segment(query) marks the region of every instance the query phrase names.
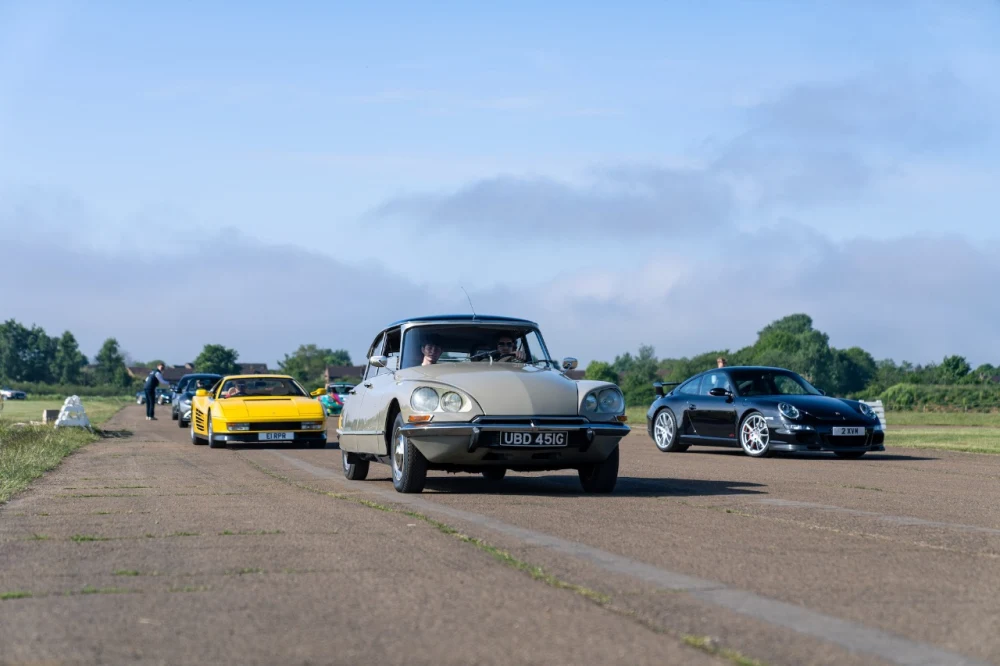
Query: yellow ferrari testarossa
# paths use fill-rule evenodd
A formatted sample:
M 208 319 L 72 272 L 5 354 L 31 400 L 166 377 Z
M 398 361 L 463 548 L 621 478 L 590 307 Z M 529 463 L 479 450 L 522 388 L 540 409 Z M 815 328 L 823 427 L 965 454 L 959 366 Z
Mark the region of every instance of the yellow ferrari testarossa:
M 322 406 L 290 375 L 228 375 L 217 383 L 211 393 L 203 388 L 196 392 L 191 404 L 190 436 L 193 444 L 207 444 L 214 449 L 233 443 L 247 444 L 280 442 L 306 444 L 314 448 L 323 448 L 327 445 L 326 418 Z

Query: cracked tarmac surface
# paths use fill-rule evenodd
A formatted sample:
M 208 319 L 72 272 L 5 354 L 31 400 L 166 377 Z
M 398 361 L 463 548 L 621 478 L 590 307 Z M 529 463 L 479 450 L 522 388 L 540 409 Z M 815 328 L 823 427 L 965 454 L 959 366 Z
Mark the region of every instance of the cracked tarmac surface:
M 189 444 L 186 432 L 167 419 L 146 423 L 140 407 L 129 406 L 105 426 L 133 430 L 133 437 L 101 440 L 75 454 L 0 511 L 0 663 L 426 663 L 723 664 L 742 656 L 769 664 L 1000 663 L 1000 510 L 1000 456 L 897 450 L 849 461 L 818 455 L 755 460 L 724 449 L 660 454 L 639 425 L 623 442 L 619 485 L 612 496 L 585 496 L 574 473 L 510 474 L 498 488 L 476 476 L 433 473 L 422 496 L 395 494 L 387 467 L 374 464 L 366 482 L 344 480 L 337 448 L 211 450 Z M 712 650 L 691 645 L 712 636 Z

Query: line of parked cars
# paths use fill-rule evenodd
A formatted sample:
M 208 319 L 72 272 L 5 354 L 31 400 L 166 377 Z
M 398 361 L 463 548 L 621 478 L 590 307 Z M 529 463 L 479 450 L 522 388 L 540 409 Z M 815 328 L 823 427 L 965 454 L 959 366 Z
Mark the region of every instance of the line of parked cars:
M 7 387 L 0 388 L 0 397 L 9 400 L 24 400 L 27 398 L 27 394 L 23 391 L 18 390 Z

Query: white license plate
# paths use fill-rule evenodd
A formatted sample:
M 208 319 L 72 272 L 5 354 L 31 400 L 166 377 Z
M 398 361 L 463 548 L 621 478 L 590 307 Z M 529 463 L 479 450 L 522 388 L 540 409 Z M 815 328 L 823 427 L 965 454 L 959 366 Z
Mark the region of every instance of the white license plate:
M 866 433 L 864 427 L 832 427 L 832 436 L 864 436 Z
M 564 432 L 544 432 L 540 433 L 520 432 L 503 432 L 501 435 L 501 444 L 505 446 L 566 446 L 568 441 L 568 433 Z
M 294 432 L 261 432 L 259 435 L 259 441 L 288 441 L 294 439 Z

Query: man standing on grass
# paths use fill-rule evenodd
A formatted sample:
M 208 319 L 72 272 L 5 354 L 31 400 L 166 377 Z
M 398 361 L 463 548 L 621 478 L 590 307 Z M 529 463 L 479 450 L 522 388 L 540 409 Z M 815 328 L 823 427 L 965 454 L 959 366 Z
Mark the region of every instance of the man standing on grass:
M 149 373 L 145 381 L 144 386 L 146 409 L 146 420 L 156 420 L 154 413 L 156 397 L 156 389 L 161 383 L 169 386 L 169 382 L 163 377 L 162 372 L 165 366 L 163 363 L 159 363 L 155 369 Z

